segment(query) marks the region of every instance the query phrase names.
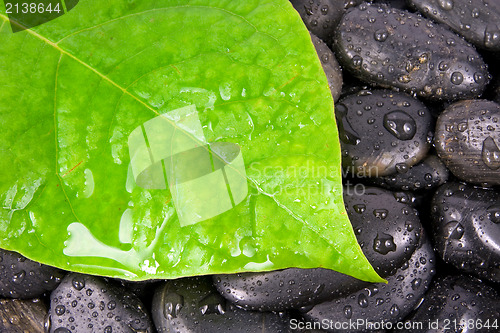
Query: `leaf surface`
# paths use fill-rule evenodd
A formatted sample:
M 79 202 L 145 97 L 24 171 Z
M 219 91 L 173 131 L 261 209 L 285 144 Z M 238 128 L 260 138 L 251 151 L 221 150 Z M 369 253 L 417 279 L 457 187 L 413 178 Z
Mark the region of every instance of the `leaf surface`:
M 0 133 L 0 247 L 17 251 L 34 260 L 73 271 L 137 280 L 247 271 L 260 271 L 296 267 L 326 267 L 369 281 L 382 281 L 362 254 L 343 206 L 340 165 L 340 149 L 328 85 L 308 33 L 298 15 L 287 0 L 209 1 L 166 0 L 162 1 L 88 1 L 81 1 L 71 12 L 38 27 L 12 34 L 4 9 L 0 13 L 0 59 L 2 78 L 0 93 L 0 117 L 3 129 Z M 173 173 L 166 188 L 149 188 L 138 180 L 130 137 L 135 129 L 143 129 L 151 157 L 155 138 L 145 124 L 154 119 L 164 119 L 172 129 L 175 146 L 182 139 L 194 147 L 239 147 L 244 164 L 245 189 L 232 190 L 232 209 L 189 224 L 181 223 L 179 202 L 192 203 L 180 194 L 181 179 L 187 179 L 200 171 L 202 163 L 195 160 L 176 168 L 174 157 L 162 159 L 163 169 Z M 210 152 L 213 172 L 221 158 L 229 193 L 232 172 L 238 169 L 225 160 L 227 154 Z M 177 121 L 173 114 L 189 108 L 195 109 L 200 128 Z M 207 184 L 195 196 L 207 198 L 228 195 Z

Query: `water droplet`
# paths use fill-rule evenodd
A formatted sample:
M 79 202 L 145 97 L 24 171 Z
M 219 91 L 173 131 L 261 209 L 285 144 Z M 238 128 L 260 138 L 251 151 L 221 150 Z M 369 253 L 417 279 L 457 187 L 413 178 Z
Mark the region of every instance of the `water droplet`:
M 474 18 L 475 18 L 479 17 L 480 12 L 479 12 L 478 8 L 473 8 L 471 12 L 471 16 Z
M 397 138 L 401 140 L 409 140 L 413 138 L 416 132 L 416 123 L 414 119 L 409 115 L 405 112 L 397 110 L 391 112 L 384 115 L 384 127 L 393 135 Z
M 479 84 L 485 83 L 484 82 L 485 80 L 484 75 L 478 72 L 474 73 L 473 77 L 475 82 Z
M 380 29 L 376 31 L 375 31 L 374 35 L 374 39 L 379 42 L 384 42 L 388 37 L 388 31 L 384 29 Z
M 464 227 L 457 221 L 451 221 L 444 226 L 444 234 L 446 238 L 457 239 L 461 239 L 464 233 Z
M 184 298 L 183 296 L 176 293 L 171 293 L 167 295 L 166 294 L 165 299 L 168 301 L 165 303 L 164 310 L 164 317 L 169 320 L 173 318 L 177 318 L 178 315 L 180 311 L 184 305 Z
M 453 9 L 453 4 L 454 6 L 453 0 L 438 0 L 438 5 L 443 9 L 448 11 Z
M 459 72 L 455 72 L 453 73 L 452 74 L 450 80 L 453 84 L 458 85 L 462 83 L 464 79 L 463 74 Z
M 403 174 L 407 172 L 408 172 L 409 168 L 407 164 L 403 163 L 399 163 L 395 165 L 395 168 L 397 172 Z
M 361 214 L 366 210 L 366 205 L 362 204 L 356 204 L 358 205 L 354 205 L 353 208 L 356 213 Z
M 336 119 L 337 117 L 337 123 L 339 131 L 339 137 L 341 141 L 347 144 L 357 145 L 360 141 L 359 135 L 357 133 L 352 127 L 350 123 L 347 118 L 347 107 L 343 104 L 338 104 L 335 109 Z
M 458 131 L 463 132 L 466 130 L 467 130 L 468 126 L 467 122 L 463 122 L 459 123 L 457 127 L 458 129 Z
M 411 286 L 413 290 L 417 290 L 421 285 L 422 280 L 421 278 L 417 278 L 415 279 L 411 282 Z
M 330 8 L 326 5 L 324 5 L 323 7 L 322 5 L 321 12 L 323 15 L 327 15 L 328 13 L 328 9 Z
M 392 236 L 384 233 L 380 234 L 382 235 L 377 234 L 377 236 L 374 241 L 373 248 L 375 251 L 379 253 L 384 255 L 392 251 L 396 251 L 396 245 Z
M 110 326 L 106 326 L 104 329 L 104 333 L 112 333 L 112 327 Z
M 411 81 L 411 77 L 408 75 L 402 75 L 398 77 L 398 81 L 402 83 L 409 83 Z
M 350 305 L 346 305 L 348 306 L 345 306 L 343 310 L 344 312 L 344 314 L 347 319 L 351 319 L 352 317 L 352 307 Z
M 442 71 L 446 71 L 449 67 L 447 63 L 443 61 L 441 61 L 438 65 L 439 70 Z
M 66 309 L 64 305 L 57 305 L 55 308 L 55 313 L 59 316 L 63 315 L 66 311 Z
M 358 304 L 361 308 L 365 308 L 368 307 L 369 303 L 367 297 L 364 293 L 360 293 L 358 297 Z
M 107 308 L 110 310 L 114 310 L 116 307 L 116 302 L 114 301 L 109 301 L 107 305 Z
M 355 55 L 352 59 L 353 64 L 355 68 L 359 69 L 361 66 L 363 62 L 362 56 L 361 58 L 359 55 Z
M 492 137 L 488 137 L 488 138 L 484 140 L 482 148 L 482 159 L 486 166 L 491 169 L 496 170 L 500 168 L 500 150 L 495 141 Z
M 392 317 L 396 317 L 398 316 L 400 312 L 399 308 L 397 304 L 393 304 L 390 310 L 390 314 Z
M 388 210 L 384 209 L 375 209 L 374 208 L 373 213 L 376 218 L 382 219 L 385 219 L 388 215 Z
M 484 43 L 486 47 L 493 47 L 499 44 L 500 40 L 500 31 L 499 27 L 495 24 L 490 24 L 486 26 L 484 38 Z
M 13 275 L 12 280 L 13 283 L 18 284 L 22 283 L 26 275 L 26 272 L 23 270 L 21 270 Z
M 489 219 L 494 223 L 499 224 L 500 222 L 500 204 L 496 204 L 492 206 L 490 206 L 487 210 Z
M 79 276 L 75 276 L 72 281 L 72 285 L 75 289 L 79 291 L 83 289 L 85 286 L 85 281 L 83 277 Z
M 208 295 L 199 301 L 199 307 L 202 315 L 217 314 L 224 314 L 226 311 L 226 299 L 222 297 L 219 293 L 214 292 Z

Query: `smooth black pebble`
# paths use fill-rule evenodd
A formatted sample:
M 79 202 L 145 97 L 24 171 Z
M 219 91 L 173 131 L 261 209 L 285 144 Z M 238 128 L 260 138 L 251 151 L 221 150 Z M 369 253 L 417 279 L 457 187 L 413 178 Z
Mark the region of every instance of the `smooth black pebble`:
M 464 100 L 453 104 L 447 107 L 438 118 L 436 126 L 435 141 L 436 151 L 447 167 L 455 176 L 468 182 L 480 184 L 485 186 L 500 185 L 500 105 L 494 102 L 485 100 Z
M 218 332 L 236 333 L 287 332 L 289 321 L 288 315 L 266 312 L 249 311 L 238 308 L 219 294 L 208 277 L 196 277 L 165 281 L 156 291 L 153 299 L 152 314 L 155 325 L 158 332 L 178 332 L 182 333 L 199 332 L 213 333 Z
M 347 11 L 336 30 L 334 50 L 338 60 L 343 68 L 348 70 L 355 76 L 368 83 L 389 87 L 389 86 L 433 100 L 453 100 L 478 97 L 486 87 L 489 77 L 486 65 L 475 48 L 450 30 L 416 14 L 380 5 L 370 5 L 366 3 Z
M 316 35 L 311 34 L 311 38 L 314 45 L 319 58 L 328 81 L 329 87 L 333 98 L 335 102 L 339 99 L 342 89 L 343 80 L 342 77 L 342 72 L 340 66 L 333 53 L 327 45 L 322 40 L 315 36 Z
M 377 324 L 400 321 L 419 306 L 425 293 L 429 286 L 435 273 L 435 258 L 431 244 L 427 239 L 423 239 L 422 243 L 408 261 L 404 263 L 394 274 L 386 278 L 388 284 L 380 283 L 371 285 L 346 297 L 319 304 L 315 306 L 303 315 L 306 319 L 315 322 L 329 322 L 341 324 L 346 323 L 347 330 L 326 330 L 334 332 L 372 332 L 381 326 L 365 326 L 370 322 Z M 349 322 L 362 323 L 353 329 Z
M 434 188 L 443 184 L 448 180 L 449 172 L 443 162 L 436 155 L 428 155 L 423 161 L 409 168 L 407 172 L 401 173 L 397 173 L 393 175 L 380 177 L 370 178 L 370 182 L 378 186 L 393 190 L 415 191 Z
M 49 314 L 46 325 L 50 333 L 105 332 L 103 333 L 124 332 L 149 333 L 153 332 L 149 316 L 140 300 L 132 293 L 126 289 L 103 278 L 73 273 L 67 275 L 58 287 L 51 293 Z
M 344 5 L 343 1 L 337 0 L 290 0 L 290 1 L 301 17 L 308 30 L 324 41 L 328 43 L 332 40 L 335 29 L 344 13 Z
M 0 299 L 0 332 L 13 333 L 44 333 L 44 325 L 47 312 L 47 307 L 42 300 L 38 299 L 23 300 L 15 299 Z
M 404 329 L 397 330 L 398 333 L 415 333 L 428 332 L 439 333 L 462 332 L 498 332 L 500 327 L 500 305 L 498 293 L 491 287 L 487 285 L 479 279 L 468 276 L 456 275 L 436 278 L 426 295 L 423 302 L 414 314 L 407 318 L 405 321 L 411 324 Z
M 432 200 L 433 232 L 434 246 L 437 252 L 444 261 L 466 272 L 471 273 L 500 284 L 500 192 L 490 189 L 485 189 L 458 183 L 447 183 L 438 189 Z
M 496 0 L 410 0 L 411 5 L 415 6 L 421 12 L 425 15 L 440 23 L 448 26 L 454 31 L 478 47 L 493 51 L 500 51 L 500 2 Z
M 344 192 L 344 203 L 355 234 L 363 252 L 378 274 L 383 277 L 391 275 L 407 261 L 408 261 L 418 246 L 423 229 L 416 210 L 408 204 L 401 202 L 397 194 L 387 190 L 374 187 L 364 187 L 362 193 L 358 193 L 355 188 L 345 187 Z
M 18 253 L 0 249 L 0 296 L 4 297 L 25 299 L 32 298 L 42 296 L 45 292 L 54 290 L 66 273 L 62 270 L 35 262 L 26 258 Z
M 214 283 L 219 292 L 231 302 L 243 308 L 262 311 L 279 311 L 292 308 L 297 308 L 322 302 L 364 288 L 368 283 L 332 270 L 319 268 L 309 269 L 290 268 L 282 270 L 266 272 L 219 275 L 214 275 Z
M 432 138 L 432 116 L 423 103 L 405 93 L 395 92 L 388 90 L 362 90 L 357 93 L 343 97 L 335 106 L 335 112 L 342 151 L 342 163 L 345 170 L 358 177 L 375 177 L 407 172 L 408 168 L 416 164 L 425 157 L 430 147 Z

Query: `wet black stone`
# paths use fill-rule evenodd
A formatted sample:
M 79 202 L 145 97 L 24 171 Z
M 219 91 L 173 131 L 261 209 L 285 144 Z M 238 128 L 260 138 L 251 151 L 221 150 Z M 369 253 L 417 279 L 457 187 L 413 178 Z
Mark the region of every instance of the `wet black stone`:
M 498 332 L 500 313 L 500 302 L 498 302 L 499 296 L 495 290 L 480 280 L 469 276 L 456 275 L 436 278 L 417 311 L 405 320 L 411 323 L 422 323 L 423 327 L 411 326 L 401 330 L 395 330 L 399 333 L 444 332 Z M 488 322 L 489 328 L 484 325 Z
M 500 192 L 489 189 L 477 188 L 471 185 L 456 183 L 447 183 L 439 188 L 432 201 L 433 231 L 434 246 L 437 252 L 444 261 L 465 272 L 469 272 L 494 282 L 500 283 Z
M 342 72 L 338 62 L 335 57 L 333 53 L 330 49 L 322 40 L 315 36 L 311 34 L 311 38 L 316 50 L 324 71 L 327 77 L 330 90 L 334 101 L 336 101 L 339 99 L 342 88 L 343 79 L 342 78 Z
M 334 50 L 341 67 L 367 83 L 396 88 L 433 100 L 453 100 L 477 97 L 483 92 L 490 78 L 484 62 L 476 49 L 450 30 L 416 14 L 380 5 L 361 4 L 360 6 L 350 9 L 343 17 L 336 31 Z
M 392 275 L 386 278 L 387 284 L 381 283 L 373 284 L 346 297 L 318 304 L 303 315 L 308 320 L 318 322 L 324 321 L 336 323 L 362 322 L 364 324 L 354 329 L 348 326 L 343 332 L 373 332 L 376 327 L 366 329 L 365 322 L 375 322 L 379 324 L 383 321 L 393 323 L 402 320 L 420 304 L 425 292 L 428 288 L 435 273 L 435 258 L 430 242 L 425 239 L 418 249 L 414 252 L 410 259 L 406 262 Z M 326 330 L 333 332 L 338 332 L 338 330 Z
M 42 296 L 45 292 L 54 290 L 66 273 L 56 268 L 38 263 L 28 259 L 21 255 L 15 252 L 0 249 L 0 297 L 28 299 Z
M 342 151 L 342 160 L 343 168 L 348 172 L 359 177 L 374 177 L 406 172 L 408 168 L 416 164 L 424 158 L 430 147 L 432 118 L 426 107 L 421 102 L 407 94 L 385 90 L 362 90 L 354 94 L 343 97 L 335 106 L 335 111 Z
M 399 194 L 375 187 L 364 187 L 360 194 L 355 188 L 344 188 L 344 200 L 349 218 L 359 243 L 368 260 L 377 272 L 383 277 L 393 274 L 404 262 L 408 261 L 418 246 L 422 231 L 422 227 L 416 210 L 408 204 L 399 201 Z
M 278 311 L 293 308 L 297 308 L 314 304 L 346 294 L 359 289 L 368 284 L 367 283 L 335 271 L 320 268 L 312 269 L 289 268 L 284 270 L 258 273 L 245 273 L 214 276 L 214 283 L 219 292 L 231 302 L 243 308 L 264 311 Z
M 479 0 L 410 0 L 411 4 L 417 8 L 425 15 L 440 23 L 448 26 L 454 31 L 478 47 L 489 50 L 496 51 L 500 51 L 500 2 L 493 0 L 489 1 Z
M 438 155 L 453 174 L 457 177 L 468 182 L 482 184 L 486 186 L 500 185 L 500 105 L 491 101 L 481 100 L 464 100 L 448 106 L 438 118 L 436 127 L 435 144 Z
M 25 300 L 11 299 L 0 299 L 0 332 L 13 333 L 44 333 L 44 324 L 47 313 L 47 307 L 42 300 L 38 299 Z
M 409 168 L 407 172 L 403 173 L 397 173 L 393 175 L 373 178 L 370 178 L 370 182 L 378 186 L 393 190 L 397 190 L 414 191 L 434 188 L 441 185 L 447 181 L 449 174 L 449 172 L 443 162 L 436 155 L 428 155 L 423 161 Z
M 186 278 L 167 281 L 156 290 L 153 301 L 152 314 L 155 325 L 159 332 L 180 332 L 184 333 L 195 332 L 225 332 L 230 333 L 287 332 L 288 322 L 288 316 L 270 312 L 247 311 L 239 308 L 229 302 L 218 293 L 208 277 L 201 277 L 197 278 Z
M 140 300 L 134 294 L 122 287 L 103 278 L 72 273 L 66 276 L 58 287 L 51 293 L 48 323 L 51 333 L 66 332 L 103 332 L 107 333 L 120 332 L 134 332 L 149 333 L 153 332 L 149 316 Z
M 344 2 L 337 0 L 290 0 L 290 1 L 301 17 L 308 30 L 324 41 L 329 43 L 333 37 L 333 33 L 341 18 L 344 12 Z

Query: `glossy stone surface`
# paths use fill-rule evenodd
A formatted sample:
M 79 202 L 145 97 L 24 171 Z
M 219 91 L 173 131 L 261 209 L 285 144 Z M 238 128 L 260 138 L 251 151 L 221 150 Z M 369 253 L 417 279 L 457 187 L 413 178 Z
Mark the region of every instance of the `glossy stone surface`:
M 324 41 L 329 43 L 333 37 L 333 33 L 341 18 L 344 13 L 344 6 L 343 1 L 335 0 L 290 0 L 290 1 L 301 17 L 309 31 Z
M 375 177 L 407 172 L 408 168 L 416 164 L 424 158 L 430 147 L 432 120 L 431 115 L 423 103 L 407 94 L 385 90 L 362 90 L 357 93 L 345 96 L 335 105 L 335 111 L 342 151 L 342 164 L 345 171 L 359 177 Z
M 449 172 L 443 162 L 436 155 L 429 155 L 419 163 L 407 169 L 408 171 L 387 176 L 371 178 L 370 182 L 378 186 L 393 190 L 416 191 L 434 188 L 444 183 L 448 180 Z
M 369 284 L 337 272 L 320 268 L 304 269 L 291 268 L 285 270 L 257 273 L 245 273 L 214 276 L 214 282 L 217 289 L 223 296 L 233 303 L 243 308 L 262 311 L 277 311 L 311 305 L 358 290 Z
M 444 261 L 465 272 L 471 273 L 500 284 L 500 192 L 490 189 L 484 189 L 458 183 L 446 183 L 438 189 L 432 200 L 433 232 L 434 246 L 437 252 Z
M 167 281 L 156 290 L 153 302 L 153 319 L 158 332 L 175 332 L 190 333 L 201 332 L 214 333 L 221 332 L 234 333 L 287 332 L 288 317 L 277 313 L 249 311 L 238 308 L 229 302 L 219 294 L 211 283 L 211 279 L 205 277 L 189 278 Z
M 353 329 L 349 325 L 345 332 L 360 332 L 371 331 L 365 327 L 366 322 L 397 322 L 404 318 L 420 304 L 425 292 L 428 288 L 435 273 L 435 259 L 431 244 L 428 240 L 424 240 L 423 244 L 414 252 L 409 261 L 405 262 L 395 273 L 387 278 L 388 284 L 373 284 L 348 296 L 319 304 L 304 314 L 305 318 L 312 321 L 321 322 L 325 320 L 336 322 L 362 322 L 363 324 Z M 333 332 L 336 330 L 328 330 Z
M 0 296 L 5 297 L 27 299 L 41 296 L 46 292 L 55 289 L 67 272 L 55 268 L 32 261 L 15 252 L 0 249 Z
M 479 279 L 464 275 L 451 275 L 437 278 L 428 292 L 418 310 L 407 319 L 410 322 L 419 322 L 423 325 L 420 329 L 416 326 L 396 331 L 400 333 L 441 332 L 489 332 L 494 333 L 498 332 L 500 311 L 499 295 L 493 288 L 487 285 Z
M 106 333 L 123 332 L 152 333 L 153 330 L 149 316 L 144 306 L 134 294 L 103 278 L 73 273 L 66 276 L 58 287 L 52 293 L 50 297 L 50 306 L 47 324 L 50 333 L 89 332 L 102 332 Z
M 336 32 L 335 43 L 335 50 L 337 58 L 344 69 L 348 69 L 353 75 L 366 82 L 384 86 L 391 86 L 433 100 L 452 100 L 478 97 L 485 88 L 489 77 L 485 63 L 476 50 L 459 36 L 447 29 L 419 15 L 381 5 L 363 4 L 348 11 L 343 17 Z
M 453 174 L 459 178 L 469 182 L 489 186 L 500 185 L 500 105 L 494 102 L 485 100 L 464 100 L 448 106 L 439 117 L 436 124 L 435 145 L 438 155 Z
M 500 1 L 492 0 L 410 0 L 410 3 L 427 16 L 440 23 L 449 27 L 454 31 L 478 47 L 493 51 L 500 51 Z
M 360 193 L 354 188 L 344 188 L 344 201 L 359 244 L 370 262 L 378 273 L 383 277 L 394 274 L 395 270 L 402 266 L 404 262 L 408 261 L 418 246 L 423 230 L 416 210 L 409 205 L 400 201 L 397 193 L 374 187 L 365 187 Z
M 339 64 L 335 57 L 334 53 L 330 49 L 323 41 L 314 35 L 311 34 L 311 38 L 317 52 L 325 73 L 327 77 L 330 90 L 333 98 L 335 102 L 339 99 L 342 89 L 343 80 L 342 76 L 342 72 Z

